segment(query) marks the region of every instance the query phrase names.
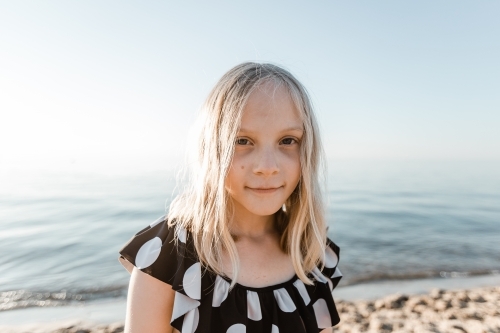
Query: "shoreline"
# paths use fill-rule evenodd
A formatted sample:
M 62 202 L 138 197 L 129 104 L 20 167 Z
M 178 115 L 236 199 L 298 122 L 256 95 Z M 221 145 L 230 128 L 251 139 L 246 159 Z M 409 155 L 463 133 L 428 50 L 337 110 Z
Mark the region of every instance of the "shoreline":
M 347 301 L 370 300 L 381 298 L 391 294 L 399 293 L 411 295 L 428 293 L 433 289 L 453 290 L 454 289 L 472 289 L 480 287 L 491 287 L 500 286 L 500 274 L 490 274 L 488 275 L 470 276 L 450 278 L 441 278 L 437 277 L 409 280 L 388 280 L 374 281 L 367 283 L 355 284 L 337 288 L 333 292 L 334 299 L 347 300 Z
M 442 332 L 489 332 L 487 328 L 492 326 L 494 331 L 500 331 L 500 275 L 490 275 L 488 276 L 452 278 L 446 279 L 440 278 L 413 280 L 403 280 L 381 281 L 336 288 L 333 293 L 342 321 L 335 327 L 335 332 L 354 332 L 371 331 L 376 332 L 391 331 L 410 332 L 405 324 L 423 328 L 418 332 Z M 114 299 L 103 301 L 95 301 L 84 304 L 56 307 L 19 309 L 0 312 L 0 331 L 7 333 L 43 333 L 47 332 L 68 333 L 74 332 L 101 333 L 122 333 L 126 307 L 126 299 Z M 453 329 L 453 325 L 462 327 Z

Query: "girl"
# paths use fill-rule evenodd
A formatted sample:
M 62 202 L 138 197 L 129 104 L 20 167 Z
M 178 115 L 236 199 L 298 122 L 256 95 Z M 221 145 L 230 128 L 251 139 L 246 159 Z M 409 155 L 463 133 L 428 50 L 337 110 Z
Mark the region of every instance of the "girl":
M 120 261 L 132 275 L 129 288 L 125 332 L 214 332 L 229 333 L 328 332 L 340 321 L 331 293 L 342 276 L 337 267 L 339 248 L 326 237 L 326 227 L 318 176 L 322 150 L 317 126 L 309 98 L 303 86 L 286 70 L 271 64 L 244 63 L 233 68 L 222 77 L 211 92 L 203 107 L 196 168 L 189 188 L 172 202 L 168 215 L 160 218 L 135 235 L 120 251 Z

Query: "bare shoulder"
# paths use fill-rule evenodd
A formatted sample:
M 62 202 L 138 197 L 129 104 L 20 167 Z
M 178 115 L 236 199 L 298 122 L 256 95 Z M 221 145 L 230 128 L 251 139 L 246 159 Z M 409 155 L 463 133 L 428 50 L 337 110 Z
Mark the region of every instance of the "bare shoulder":
M 171 286 L 145 273 L 134 267 L 132 273 L 128 291 L 125 330 L 126 333 L 144 332 L 159 333 L 166 333 L 177 332 L 170 325 L 175 293 Z

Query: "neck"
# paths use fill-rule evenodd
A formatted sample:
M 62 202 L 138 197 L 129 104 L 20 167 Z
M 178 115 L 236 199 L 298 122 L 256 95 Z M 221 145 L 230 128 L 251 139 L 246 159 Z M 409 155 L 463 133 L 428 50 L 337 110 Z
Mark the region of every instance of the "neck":
M 237 209 L 235 209 L 234 215 L 230 225 L 231 234 L 237 238 L 245 237 L 250 238 L 259 238 L 263 236 L 268 235 L 272 233 L 276 233 L 275 223 L 275 219 L 274 215 L 265 216 L 261 216 L 253 214 L 249 212 L 243 212 Z

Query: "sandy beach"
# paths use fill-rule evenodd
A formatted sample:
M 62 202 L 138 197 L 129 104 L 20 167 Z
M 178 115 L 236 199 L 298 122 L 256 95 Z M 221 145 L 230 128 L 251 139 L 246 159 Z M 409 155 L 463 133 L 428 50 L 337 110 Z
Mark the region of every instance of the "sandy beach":
M 468 289 L 445 290 L 441 289 L 433 289 L 430 293 L 413 295 L 393 294 L 373 300 L 362 300 L 354 301 L 338 300 L 337 305 L 341 319 L 341 323 L 335 327 L 334 332 L 342 333 L 369 332 L 379 332 L 422 333 L 426 332 L 461 333 L 495 333 L 500 332 L 500 287 L 483 287 Z M 117 322 L 109 324 L 83 322 L 76 320 L 62 322 L 28 325 L 13 327 L 0 326 L 2 332 L 9 333 L 115 333 L 123 332 L 123 322 Z
M 334 332 L 389 332 L 422 333 L 427 332 L 466 333 L 500 332 L 500 287 L 484 287 L 467 290 L 457 290 L 445 291 L 441 289 L 434 289 L 429 294 L 408 296 L 403 294 L 394 294 L 372 301 L 359 301 L 355 302 L 343 301 L 338 301 L 338 308 L 342 322 L 335 328 Z

